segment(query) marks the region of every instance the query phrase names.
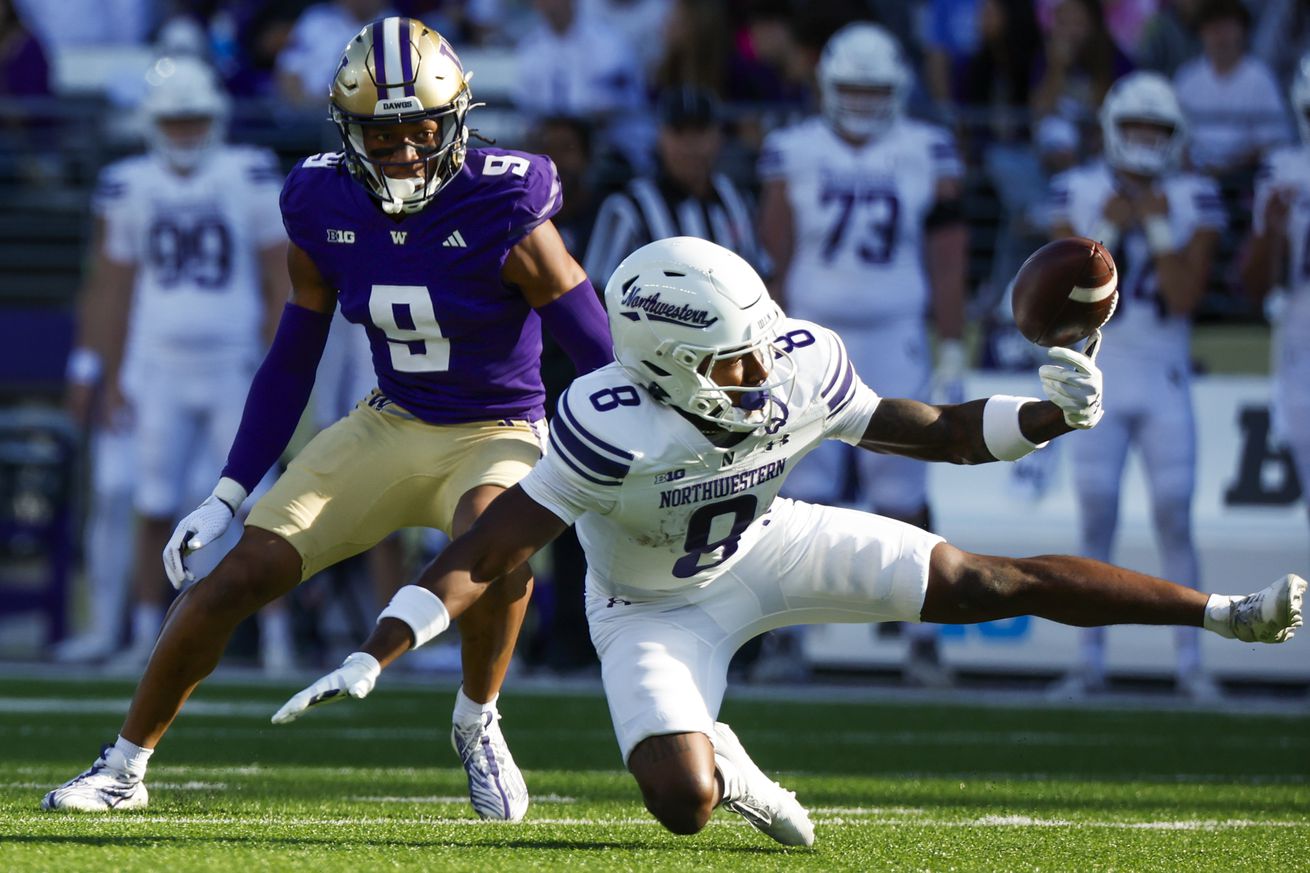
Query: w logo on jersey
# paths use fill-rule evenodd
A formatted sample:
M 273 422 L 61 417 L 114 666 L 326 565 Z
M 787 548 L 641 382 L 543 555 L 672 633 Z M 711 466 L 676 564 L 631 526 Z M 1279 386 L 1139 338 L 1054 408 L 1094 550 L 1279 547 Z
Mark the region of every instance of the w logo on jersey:
M 390 234 L 393 244 L 402 245 L 405 243 L 408 231 L 403 231 L 391 230 Z

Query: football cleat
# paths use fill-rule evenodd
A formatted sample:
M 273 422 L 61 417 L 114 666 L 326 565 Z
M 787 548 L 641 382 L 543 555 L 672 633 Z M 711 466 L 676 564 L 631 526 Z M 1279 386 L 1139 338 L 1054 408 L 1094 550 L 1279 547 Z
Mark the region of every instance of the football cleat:
M 742 794 L 734 799 L 724 801 L 723 806 L 740 815 L 758 830 L 784 845 L 810 847 L 814 842 L 814 829 L 808 813 L 795 798 L 795 794 L 769 779 L 751 759 L 733 731 L 724 723 L 716 722 L 714 726 L 715 736 L 715 753 L 725 758 L 735 767 L 742 778 Z
M 455 724 L 452 728 L 452 745 L 461 759 L 468 776 L 470 802 L 475 812 L 483 819 L 516 822 L 523 818 L 529 806 L 529 796 L 524 779 L 509 750 L 498 724 L 501 715 L 495 711 L 483 712 L 482 720 L 471 725 Z
M 46 794 L 41 803 L 41 809 L 86 812 L 103 812 L 146 808 L 148 802 L 148 792 L 143 782 L 126 774 L 120 766 L 122 756 L 113 746 L 105 745 L 97 761 L 86 771 Z
M 1306 580 L 1294 574 L 1288 574 L 1260 592 L 1231 599 L 1226 623 L 1217 630 L 1221 635 L 1247 642 L 1281 643 L 1293 637 L 1296 629 L 1303 625 L 1302 610 L 1307 587 Z

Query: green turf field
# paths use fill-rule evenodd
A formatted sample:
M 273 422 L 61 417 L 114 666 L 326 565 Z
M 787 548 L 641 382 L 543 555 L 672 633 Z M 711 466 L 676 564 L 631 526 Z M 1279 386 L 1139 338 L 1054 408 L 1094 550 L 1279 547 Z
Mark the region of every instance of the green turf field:
M 368 700 L 325 707 L 291 726 L 272 728 L 267 717 L 297 686 L 211 684 L 198 692 L 151 765 L 151 809 L 112 817 L 40 813 L 41 793 L 89 764 L 101 742 L 113 739 L 131 687 L 125 683 L 75 683 L 43 679 L 0 681 L 0 871 L 369 871 L 520 871 L 1019 870 L 1288 871 L 1310 869 L 1310 712 L 1304 702 L 1265 701 L 1253 715 L 1093 708 L 1058 710 L 1040 705 L 970 706 L 888 701 L 837 704 L 730 699 L 723 713 L 759 763 L 797 793 L 816 819 L 817 848 L 786 851 L 722 810 L 704 832 L 690 839 L 665 833 L 643 810 L 631 779 L 621 772 L 604 702 L 596 695 L 510 691 L 502 702 L 505 730 L 535 797 L 527 822 L 516 825 L 479 823 L 467 807 L 462 776 L 447 742 L 450 692 L 386 682 Z

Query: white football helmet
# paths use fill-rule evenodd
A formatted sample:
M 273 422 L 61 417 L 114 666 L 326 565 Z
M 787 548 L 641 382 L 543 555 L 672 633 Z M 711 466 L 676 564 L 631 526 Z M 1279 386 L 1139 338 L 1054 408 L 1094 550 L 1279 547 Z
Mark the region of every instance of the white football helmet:
M 1155 177 L 1166 173 L 1179 166 L 1187 136 L 1187 121 L 1172 85 L 1163 75 L 1151 72 L 1135 72 L 1117 80 L 1107 94 L 1099 113 L 1106 161 L 1115 169 Z M 1128 122 L 1145 122 L 1169 128 L 1171 132 L 1159 142 L 1149 142 L 1123 134 L 1122 125 Z
M 756 272 L 746 261 L 728 249 L 699 238 L 672 237 L 644 245 L 622 261 L 611 276 L 605 294 L 616 358 L 629 375 L 664 403 L 729 430 L 750 432 L 786 416 L 786 404 L 796 375 L 789 355 L 773 345 L 783 315 Z M 725 389 L 707 377 L 714 362 L 738 357 L 753 352 L 769 374 L 760 385 Z
M 170 165 L 185 172 L 195 168 L 224 137 L 229 109 L 229 99 L 212 69 L 203 61 L 190 55 L 159 57 L 148 70 L 145 78 L 149 89 L 142 103 L 142 109 L 147 121 L 147 140 L 151 149 Z M 205 136 L 183 142 L 173 139 L 161 127 L 161 122 L 182 119 L 210 119 L 210 124 Z
M 860 139 L 881 136 L 903 112 L 911 81 L 911 74 L 903 60 L 899 44 L 891 34 L 879 26 L 861 21 L 845 26 L 834 34 L 825 45 L 818 63 L 817 72 L 823 114 L 837 130 Z
M 340 133 L 349 171 L 362 184 L 388 214 L 411 213 L 423 209 L 463 168 L 469 131 L 464 121 L 472 105 L 469 78 L 452 48 L 440 34 L 416 19 L 390 16 L 367 25 L 347 44 L 330 88 L 330 113 Z M 396 124 L 434 119 L 440 124 L 435 146 L 418 151 L 426 169 L 424 177 L 390 178 L 384 171 L 385 160 L 370 159 L 364 148 L 363 129 L 366 125 Z
M 1290 94 L 1290 100 L 1303 144 L 1310 145 L 1310 53 L 1302 58 L 1292 83 Z

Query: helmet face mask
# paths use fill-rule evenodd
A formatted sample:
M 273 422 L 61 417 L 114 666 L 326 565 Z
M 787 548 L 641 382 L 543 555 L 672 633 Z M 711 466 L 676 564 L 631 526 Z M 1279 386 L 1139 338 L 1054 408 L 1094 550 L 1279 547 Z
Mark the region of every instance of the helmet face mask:
M 1116 82 L 1107 95 L 1100 111 L 1100 116 L 1106 161 L 1115 169 L 1150 177 L 1162 176 L 1180 165 L 1187 132 L 1187 123 L 1172 86 L 1166 78 L 1154 73 L 1132 73 Z
M 462 170 L 467 144 L 466 114 L 473 105 L 466 75 L 456 55 L 441 36 L 415 19 L 392 17 L 366 25 L 347 46 L 330 89 L 331 116 L 340 133 L 348 169 L 388 214 L 411 213 L 423 208 Z M 394 159 L 395 149 L 368 149 L 366 130 L 374 131 L 395 125 L 418 156 L 412 161 Z M 435 136 L 424 132 L 419 139 L 410 139 L 420 127 L 417 122 L 435 122 Z M 432 124 L 420 126 L 432 131 Z
M 910 73 L 901 58 L 901 50 L 894 37 L 880 27 L 866 23 L 856 23 L 844 27 L 831 37 L 823 50 L 817 70 L 823 113 L 833 127 L 840 132 L 860 140 L 882 136 L 902 114 L 910 85 Z
M 790 357 L 773 343 L 782 315 L 753 269 L 734 252 L 700 239 L 677 237 L 653 242 L 636 250 L 618 266 L 605 288 L 617 363 L 661 402 L 706 421 L 725 431 L 752 432 L 784 418 L 795 375 Z M 720 385 L 712 376 L 718 364 L 753 355 L 755 360 L 741 363 L 743 376 L 749 372 L 759 376 L 758 384 Z

